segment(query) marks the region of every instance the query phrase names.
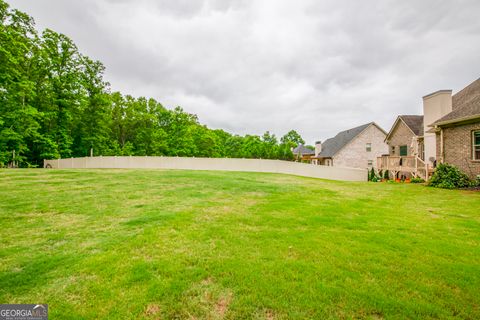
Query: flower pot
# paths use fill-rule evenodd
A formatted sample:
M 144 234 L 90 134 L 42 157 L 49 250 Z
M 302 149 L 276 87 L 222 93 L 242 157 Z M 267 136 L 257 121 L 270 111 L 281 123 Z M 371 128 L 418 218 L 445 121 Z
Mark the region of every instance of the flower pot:
M 409 179 L 405 179 L 404 183 L 405 181 L 405 183 L 409 183 L 412 181 Z
M 400 183 L 401 181 L 401 179 L 395 179 L 395 182 Z

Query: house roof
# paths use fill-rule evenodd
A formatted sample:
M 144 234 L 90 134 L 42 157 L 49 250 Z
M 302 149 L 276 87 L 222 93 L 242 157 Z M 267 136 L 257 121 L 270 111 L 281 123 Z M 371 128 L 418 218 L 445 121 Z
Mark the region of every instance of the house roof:
M 452 97 L 452 109 L 454 110 L 443 117 L 433 123 L 433 125 L 444 125 L 457 122 L 478 118 L 480 118 L 480 79 L 478 79 L 460 91 Z
M 298 146 L 292 150 L 293 154 L 298 155 L 314 155 L 315 153 L 315 151 L 308 148 L 303 145 L 300 145 Z
M 480 94 L 480 78 L 479 78 L 452 96 L 452 109 L 454 110 L 468 103 L 473 99 L 479 96 Z
M 415 135 L 419 136 L 423 136 L 424 132 L 424 116 L 422 115 L 400 115 L 399 117 L 403 120 L 406 125 L 410 128 Z
M 375 125 L 378 128 L 385 133 L 385 131 L 373 122 L 372 122 L 350 129 L 340 132 L 336 136 L 332 138 L 327 139 L 322 145 L 322 151 L 316 156 L 319 158 L 331 158 L 342 149 L 350 142 L 367 128 L 371 125 Z
M 400 121 L 401 121 L 411 130 L 414 135 L 419 136 L 423 136 L 424 134 L 424 127 L 423 123 L 424 119 L 423 115 L 402 115 L 398 116 L 391 128 L 384 141 L 388 140 L 391 135 L 399 122 Z

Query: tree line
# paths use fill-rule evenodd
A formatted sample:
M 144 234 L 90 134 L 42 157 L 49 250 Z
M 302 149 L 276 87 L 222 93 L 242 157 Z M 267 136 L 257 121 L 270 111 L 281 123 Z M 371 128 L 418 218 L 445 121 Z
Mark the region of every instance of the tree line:
M 196 115 L 185 112 L 182 108 L 168 109 L 154 99 L 138 98 L 116 92 L 110 92 L 109 84 L 103 79 L 105 68 L 101 62 L 93 60 L 80 52 L 74 42 L 66 36 L 49 29 L 40 33 L 36 30 L 33 18 L 22 12 L 11 8 L 4 1 L 0 0 L 0 167 L 13 163 L 23 167 L 42 165 L 43 159 L 49 159 L 98 155 L 150 155 L 211 157 L 259 158 L 293 160 L 291 148 L 305 142 L 294 129 L 279 139 L 268 131 L 263 135 L 234 135 L 222 130 L 213 130 L 200 123 Z

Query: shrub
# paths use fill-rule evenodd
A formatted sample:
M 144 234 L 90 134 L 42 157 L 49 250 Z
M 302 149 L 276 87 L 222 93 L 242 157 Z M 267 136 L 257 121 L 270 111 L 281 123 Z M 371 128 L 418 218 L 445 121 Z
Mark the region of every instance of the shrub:
M 424 183 L 425 181 L 424 179 L 420 178 L 412 178 L 411 181 L 411 183 Z
M 370 171 L 369 172 L 368 177 L 368 181 L 376 182 L 378 181 L 378 177 L 377 176 L 374 168 L 372 167 Z
M 372 174 L 371 170 L 368 170 L 368 181 L 372 181 Z
M 389 174 L 389 170 L 385 170 L 383 177 L 384 179 L 389 180 L 390 178 Z
M 434 187 L 450 189 L 470 187 L 472 184 L 469 179 L 467 175 L 462 172 L 456 167 L 452 165 L 446 164 L 440 164 L 436 167 L 435 172 L 430 181 L 429 185 Z

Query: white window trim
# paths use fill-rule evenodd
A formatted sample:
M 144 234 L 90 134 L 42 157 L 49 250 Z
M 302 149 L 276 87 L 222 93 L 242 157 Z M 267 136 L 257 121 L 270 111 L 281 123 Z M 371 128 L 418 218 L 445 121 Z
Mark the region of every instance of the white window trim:
M 480 161 L 480 158 L 476 158 L 476 147 L 480 147 L 480 144 L 475 144 L 475 135 L 477 132 L 480 136 L 480 130 L 475 130 L 473 131 L 472 132 L 472 159 L 475 161 Z
M 372 152 L 372 143 L 366 143 L 366 152 Z

